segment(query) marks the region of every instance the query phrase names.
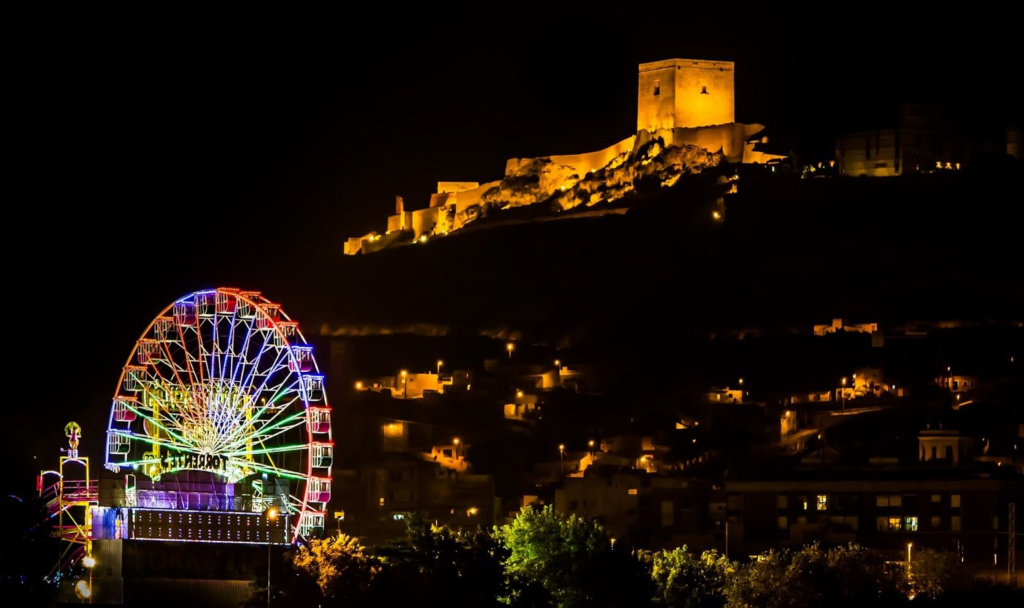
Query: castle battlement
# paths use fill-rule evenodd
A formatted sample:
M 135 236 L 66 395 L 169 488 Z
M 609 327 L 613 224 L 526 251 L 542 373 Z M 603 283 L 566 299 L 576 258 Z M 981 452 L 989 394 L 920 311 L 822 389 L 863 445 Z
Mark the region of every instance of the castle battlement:
M 637 131 L 656 131 L 660 129 L 691 128 L 735 123 L 735 92 L 734 81 L 735 67 L 733 62 L 689 59 L 670 59 L 641 64 L 639 68 Z

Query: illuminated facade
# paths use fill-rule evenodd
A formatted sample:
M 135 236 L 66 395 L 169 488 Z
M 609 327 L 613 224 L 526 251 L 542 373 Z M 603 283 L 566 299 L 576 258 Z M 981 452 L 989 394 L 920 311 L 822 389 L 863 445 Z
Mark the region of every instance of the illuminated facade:
M 735 66 L 733 62 L 684 59 L 672 59 L 641 64 L 639 70 L 637 132 L 702 127 L 734 123 L 735 92 L 734 81 Z
M 785 157 L 760 151 L 757 146 L 768 142 L 761 125 L 735 123 L 734 63 L 726 61 L 672 59 L 639 65 L 637 124 L 636 133 L 599 151 L 534 158 L 514 158 L 507 161 L 503 178 L 492 182 L 439 182 L 427 208 L 409 212 L 401 208 L 389 218 L 385 236 L 374 233 L 348 239 L 343 247 L 346 255 L 375 252 L 399 244 L 425 243 L 435 237 L 447 235 L 486 215 L 493 208 L 503 209 L 534 204 L 566 193 L 557 204 L 562 210 L 614 201 L 632 191 L 633 181 L 653 176 L 660 177 L 663 185 L 671 188 L 684 173 L 698 173 L 723 161 L 734 163 L 772 163 Z

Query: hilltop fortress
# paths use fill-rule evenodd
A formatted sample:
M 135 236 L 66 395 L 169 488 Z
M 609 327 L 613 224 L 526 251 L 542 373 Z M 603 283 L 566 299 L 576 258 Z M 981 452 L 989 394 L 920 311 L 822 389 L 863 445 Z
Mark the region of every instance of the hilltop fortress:
M 402 197 L 396 197 L 396 213 L 388 218 L 386 233 L 373 232 L 346 240 L 345 254 L 370 253 L 394 245 L 421 242 L 456 231 L 493 211 L 549 201 L 554 212 L 616 201 L 632 191 L 637 179 L 656 178 L 664 187 L 672 187 L 682 175 L 695 173 L 722 163 L 772 163 L 783 157 L 758 150 L 757 145 L 765 142 L 762 125 L 735 123 L 734 62 L 682 59 L 671 59 L 639 65 L 637 133 L 605 149 L 589 153 L 508 160 L 503 179 L 486 183 L 470 182 L 439 182 L 427 208 L 407 212 Z

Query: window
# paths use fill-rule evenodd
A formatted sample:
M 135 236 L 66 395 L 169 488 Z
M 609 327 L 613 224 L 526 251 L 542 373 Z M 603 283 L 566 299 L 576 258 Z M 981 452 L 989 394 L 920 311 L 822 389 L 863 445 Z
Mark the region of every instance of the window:
M 931 528 L 936 529 L 941 529 L 941 516 L 931 516 L 930 522 Z
M 778 509 L 788 509 L 788 496 L 784 495 L 777 495 L 777 505 Z
M 941 501 L 941 495 L 937 494 L 933 494 L 932 496 L 931 494 L 931 502 L 934 503 L 940 503 Z
M 808 510 L 808 500 L 806 496 L 799 496 L 799 501 L 801 505 L 801 509 L 805 511 Z
M 905 517 L 905 530 L 912 532 L 918 531 L 918 517 L 914 516 L 915 517 Z
M 397 490 L 392 493 L 392 500 L 396 502 L 410 502 L 412 498 L 412 493 L 407 490 Z
M 629 488 L 627 491 L 628 495 L 637 495 L 638 493 L 638 489 L 636 488 Z
M 781 530 L 787 530 L 789 525 L 788 522 L 788 517 L 784 516 L 778 516 L 778 528 Z
M 902 504 L 902 495 L 876 495 L 876 506 L 881 507 L 900 507 Z
M 961 517 L 958 515 L 951 517 L 950 522 L 950 529 L 955 532 L 959 532 L 961 529 Z
M 401 513 L 397 513 L 393 514 L 393 520 L 398 521 L 404 520 L 405 518 L 405 514 Z
M 710 93 L 708 93 L 706 85 L 703 85 L 700 94 L 704 95 L 708 95 Z
M 827 495 L 817 495 L 816 506 L 817 511 L 828 511 L 828 499 Z
M 654 90 L 653 92 L 654 96 L 660 96 L 661 85 L 660 81 L 656 80 L 654 84 Z
M 961 504 L 961 496 L 958 494 L 953 494 L 950 498 L 950 504 L 951 508 L 960 508 Z
M 797 518 L 797 523 L 800 524 L 805 524 L 807 523 L 807 519 L 805 516 L 801 516 Z
M 901 519 L 898 517 L 887 517 L 887 527 L 888 531 L 899 531 L 901 528 Z

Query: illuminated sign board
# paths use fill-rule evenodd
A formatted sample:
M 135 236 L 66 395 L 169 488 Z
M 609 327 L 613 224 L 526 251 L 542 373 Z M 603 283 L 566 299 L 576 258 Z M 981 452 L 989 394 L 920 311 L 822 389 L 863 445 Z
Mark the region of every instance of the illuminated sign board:
M 288 544 L 290 516 L 283 514 L 270 521 L 263 513 L 234 511 L 208 511 L 136 508 L 110 508 L 96 507 L 93 512 L 94 521 L 101 524 L 93 528 L 98 532 L 96 538 L 135 540 L 246 544 Z

